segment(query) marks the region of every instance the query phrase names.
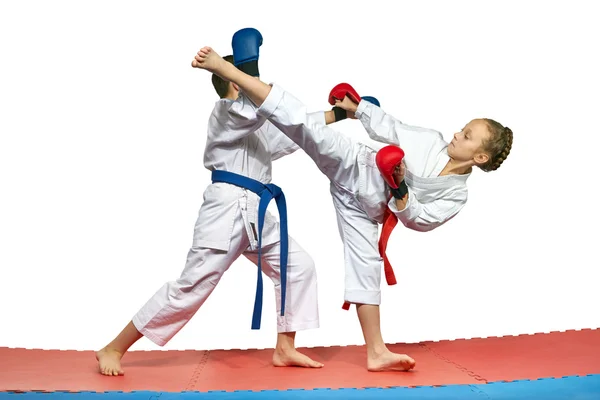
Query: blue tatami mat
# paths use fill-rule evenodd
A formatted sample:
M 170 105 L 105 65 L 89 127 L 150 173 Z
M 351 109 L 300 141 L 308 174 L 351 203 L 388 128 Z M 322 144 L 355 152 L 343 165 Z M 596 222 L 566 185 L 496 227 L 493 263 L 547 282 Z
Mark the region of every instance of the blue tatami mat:
M 183 392 L 179 393 L 163 392 L 89 392 L 70 393 L 64 392 L 41 393 L 37 392 L 16 393 L 4 392 L 0 393 L 0 400 L 57 400 L 61 399 L 78 400 L 102 400 L 106 399 L 129 400 L 193 400 L 202 399 L 213 400 L 248 399 L 259 400 L 282 399 L 304 399 L 308 400 L 323 399 L 350 400 L 357 399 L 382 399 L 423 400 L 436 399 L 459 400 L 481 399 L 500 400 L 534 399 L 555 400 L 600 400 L 600 375 L 588 375 L 553 379 L 553 378 L 507 382 L 498 382 L 475 385 L 454 385 L 437 387 L 353 389 L 342 389 L 332 390 L 326 389 L 252 392 Z

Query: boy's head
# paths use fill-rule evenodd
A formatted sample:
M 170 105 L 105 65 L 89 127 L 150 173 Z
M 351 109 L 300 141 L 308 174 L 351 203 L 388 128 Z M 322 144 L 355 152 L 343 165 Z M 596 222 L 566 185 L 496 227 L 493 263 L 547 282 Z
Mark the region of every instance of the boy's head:
M 217 93 L 221 99 L 226 98 L 236 100 L 238 96 L 239 89 L 237 85 L 223 79 L 217 75 L 212 74 L 212 83 Z M 233 55 L 228 55 L 223 58 L 224 60 L 233 64 Z

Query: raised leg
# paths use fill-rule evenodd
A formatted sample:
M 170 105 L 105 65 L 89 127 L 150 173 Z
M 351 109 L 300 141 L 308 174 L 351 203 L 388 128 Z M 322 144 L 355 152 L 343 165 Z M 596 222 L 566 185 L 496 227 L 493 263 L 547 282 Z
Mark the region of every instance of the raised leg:
M 275 126 L 292 140 L 308 154 L 322 172 L 335 184 L 348 190 L 352 188 L 357 179 L 356 159 L 358 152 L 359 146 L 348 137 L 327 126 L 327 118 L 323 113 L 323 118 L 314 118 L 308 112 L 306 106 L 293 96 L 276 85 L 272 86 L 265 83 L 256 78 L 246 74 L 224 60 L 208 46 L 199 51 L 194 60 L 192 66 L 210 71 L 238 85 L 245 96 L 251 100 L 257 107 L 257 113 L 268 118 Z

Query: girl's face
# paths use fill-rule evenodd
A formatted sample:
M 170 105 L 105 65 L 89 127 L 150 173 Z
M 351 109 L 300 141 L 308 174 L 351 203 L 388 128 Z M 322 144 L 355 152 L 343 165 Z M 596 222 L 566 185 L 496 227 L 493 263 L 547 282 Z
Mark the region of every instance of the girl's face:
M 487 124 L 484 120 L 476 119 L 471 121 L 459 132 L 455 133 L 453 139 L 448 146 L 447 150 L 450 157 L 456 161 L 465 162 L 471 161 L 475 164 L 483 164 L 489 159 L 489 155 L 484 150 L 483 144 L 490 138 L 490 133 Z

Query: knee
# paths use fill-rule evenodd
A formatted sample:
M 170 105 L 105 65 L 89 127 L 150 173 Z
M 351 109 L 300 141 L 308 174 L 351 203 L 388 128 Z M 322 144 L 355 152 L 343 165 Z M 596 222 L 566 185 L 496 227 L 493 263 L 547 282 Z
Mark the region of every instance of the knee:
M 381 263 L 378 258 L 366 256 L 362 259 L 355 258 L 346 261 L 346 284 L 354 288 L 361 288 L 370 291 L 376 291 L 380 290 L 382 271 Z
M 295 260 L 294 264 L 294 268 L 290 268 L 290 275 L 292 275 L 294 280 L 298 280 L 309 281 L 316 280 L 316 265 L 314 260 L 307 252 L 301 252 Z
M 219 271 L 206 271 L 206 274 L 184 274 L 171 284 L 172 290 L 180 292 L 185 294 L 193 292 L 199 289 L 207 289 L 211 291 L 217 286 L 223 274 Z

